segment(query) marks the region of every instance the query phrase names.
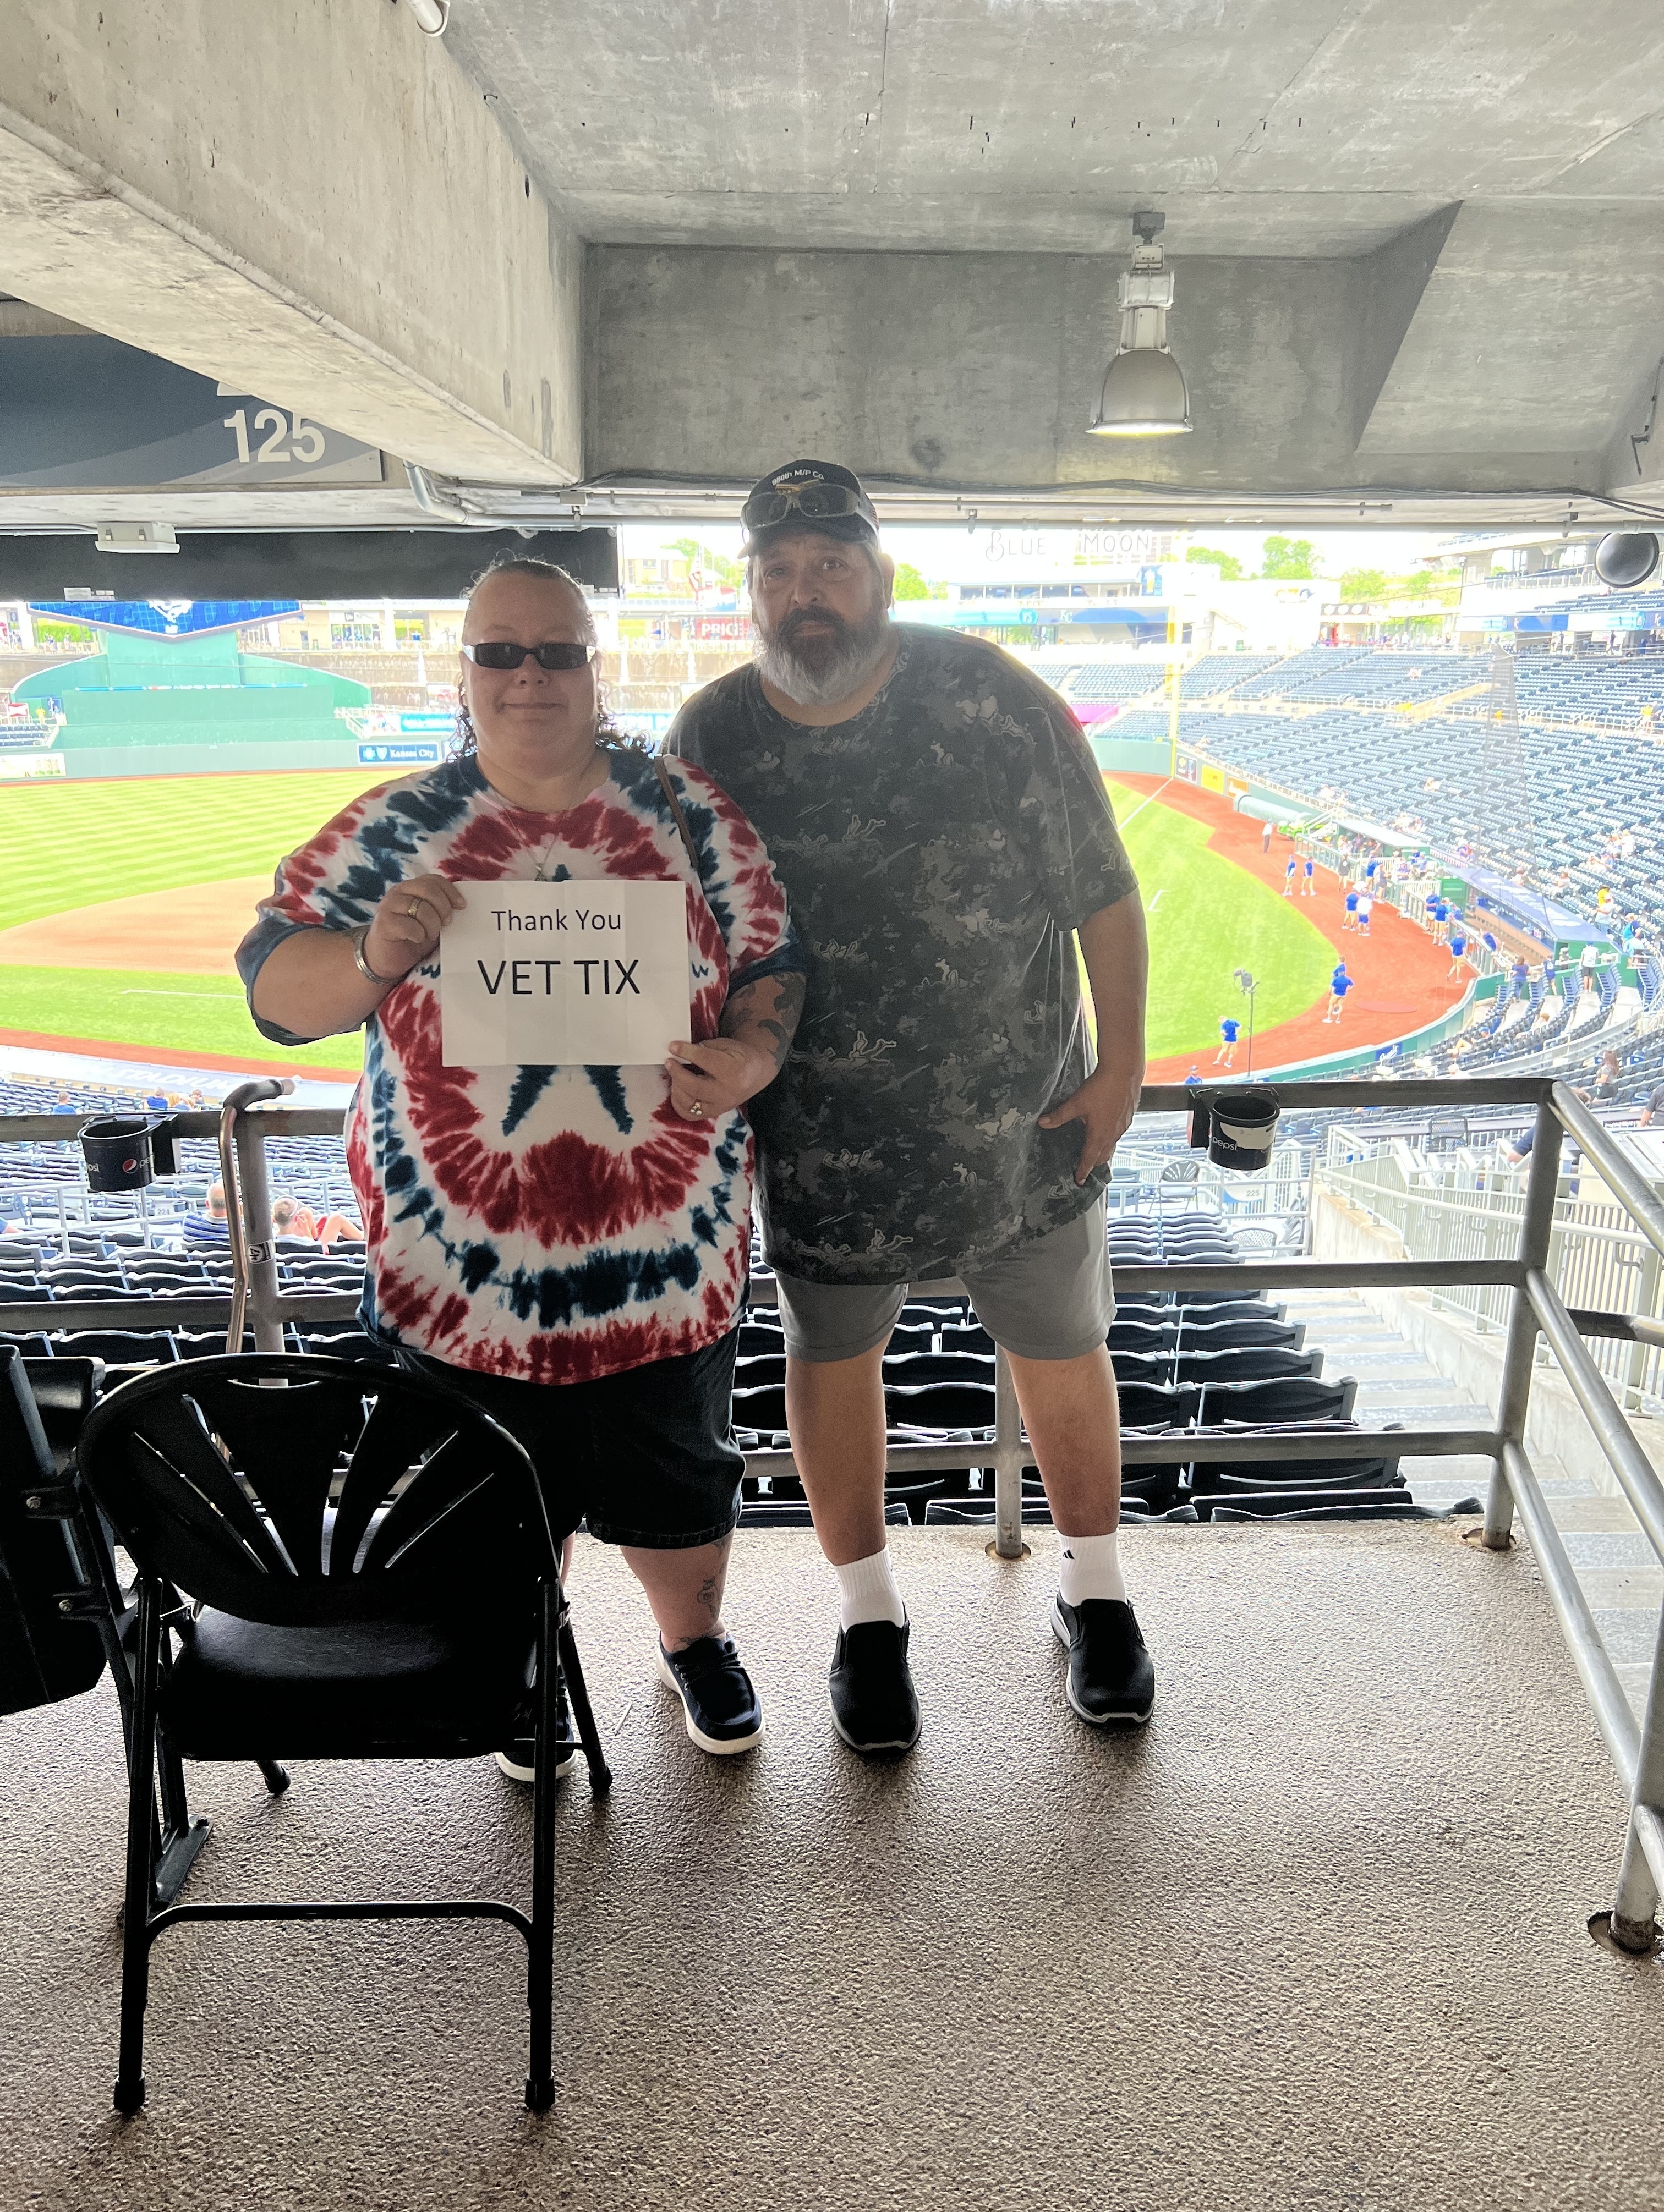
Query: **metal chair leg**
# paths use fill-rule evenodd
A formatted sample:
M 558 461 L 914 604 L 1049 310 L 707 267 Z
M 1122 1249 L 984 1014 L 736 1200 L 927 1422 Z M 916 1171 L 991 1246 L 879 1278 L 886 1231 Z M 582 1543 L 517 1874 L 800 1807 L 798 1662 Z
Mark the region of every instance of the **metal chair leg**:
M 286 1770 L 276 1761 L 263 1758 L 256 1761 L 271 1796 L 279 1796 L 290 1787 L 290 1778 Z
M 554 1773 L 556 1717 L 561 1680 L 560 1635 L 558 1627 L 562 1599 L 558 1583 L 544 1586 L 538 1642 L 533 1801 L 533 1856 L 532 1910 L 527 1975 L 531 2039 L 524 2102 L 533 2112 L 546 2112 L 554 2101 L 552 2039 L 556 1789 Z
M 117 2111 L 131 2114 L 144 2104 L 143 2039 L 155 1863 L 154 1851 L 156 1698 L 161 1638 L 161 1588 L 147 1578 L 140 1585 L 131 1735 L 119 2069 L 113 2100 Z
M 609 1790 L 613 1778 L 599 1736 L 564 1597 L 562 1599 L 557 1641 L 559 1662 L 565 1680 L 569 1701 L 586 1761 L 592 1792 L 600 1796 Z

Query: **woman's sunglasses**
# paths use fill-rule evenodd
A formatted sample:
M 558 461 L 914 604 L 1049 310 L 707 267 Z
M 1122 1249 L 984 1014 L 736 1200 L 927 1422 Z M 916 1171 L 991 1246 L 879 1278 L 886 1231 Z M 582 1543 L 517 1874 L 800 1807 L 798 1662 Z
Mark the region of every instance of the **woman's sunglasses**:
M 516 671 L 529 656 L 546 672 L 572 672 L 588 665 L 594 649 L 582 643 L 554 642 L 536 646 L 500 641 L 484 641 L 461 646 L 462 653 L 477 666 L 497 672 Z
M 741 509 L 741 521 L 750 532 L 770 527 L 785 520 L 794 508 L 805 519 L 819 520 L 846 516 L 862 512 L 859 496 L 849 488 L 833 483 L 813 483 L 802 485 L 787 484 L 752 495 Z

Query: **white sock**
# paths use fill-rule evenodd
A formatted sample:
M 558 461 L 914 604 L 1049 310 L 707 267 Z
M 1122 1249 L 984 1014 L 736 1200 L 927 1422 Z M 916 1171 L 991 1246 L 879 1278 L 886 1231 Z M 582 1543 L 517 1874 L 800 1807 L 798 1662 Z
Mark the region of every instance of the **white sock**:
M 848 1565 L 833 1568 L 839 1584 L 840 1628 L 846 1630 L 865 1622 L 888 1620 L 900 1627 L 906 1620 L 906 1613 L 893 1569 L 887 1546 L 876 1553 Z
M 1125 1600 L 1126 1593 L 1118 1556 L 1118 1532 L 1087 1537 L 1070 1537 L 1059 1531 L 1059 1593 L 1064 1603 L 1072 1607 L 1089 1600 Z

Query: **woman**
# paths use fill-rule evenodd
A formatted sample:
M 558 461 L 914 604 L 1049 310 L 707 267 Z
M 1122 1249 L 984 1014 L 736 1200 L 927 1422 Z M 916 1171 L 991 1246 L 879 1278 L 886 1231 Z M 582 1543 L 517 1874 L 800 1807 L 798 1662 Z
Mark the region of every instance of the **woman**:
M 538 1467 L 558 1535 L 577 1527 L 623 1547 L 659 1625 L 661 1671 L 682 1698 L 690 1735 L 711 1753 L 742 1752 L 761 1736 L 761 1709 L 720 1613 L 742 1465 L 728 1430 L 735 1328 L 747 1273 L 753 1142 L 741 1106 L 777 1073 L 802 1008 L 803 965 L 766 853 L 745 818 L 703 771 L 677 763 L 668 791 L 653 758 L 608 741 L 597 694 L 593 618 L 576 582 L 551 563 L 520 559 L 489 569 L 471 594 L 460 648 L 459 753 L 449 763 L 365 793 L 285 861 L 237 957 L 262 1034 L 290 1044 L 365 1025 L 365 1065 L 348 1121 L 348 1155 L 369 1244 L 363 1322 L 412 1366 L 460 1386 L 522 1439 Z M 445 1066 L 438 988 L 443 932 L 474 882 L 619 878 L 679 879 L 686 886 L 692 1036 L 655 1066 Z M 530 1778 L 524 1749 L 498 1755 L 507 1771 Z

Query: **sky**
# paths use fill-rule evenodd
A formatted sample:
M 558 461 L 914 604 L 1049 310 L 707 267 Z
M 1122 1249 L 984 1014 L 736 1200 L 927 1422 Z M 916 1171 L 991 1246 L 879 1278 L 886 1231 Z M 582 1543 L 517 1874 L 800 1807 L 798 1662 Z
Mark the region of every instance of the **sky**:
M 1390 574 L 1412 572 L 1422 556 L 1433 554 L 1449 532 L 1367 530 L 1305 530 L 1292 525 L 1280 535 L 1309 538 L 1316 551 L 1319 574 L 1337 577 L 1353 567 L 1377 568 Z M 987 531 L 968 531 L 961 526 L 896 526 L 882 532 L 884 547 L 898 562 L 913 564 L 929 582 L 985 582 L 990 572 L 985 552 Z M 649 557 L 679 538 L 695 538 L 714 552 L 735 558 L 741 544 L 739 526 L 626 525 L 620 534 L 625 557 Z M 1218 528 L 1205 523 L 1192 533 L 1192 542 L 1236 556 L 1249 575 L 1258 571 L 1266 531 Z M 1070 533 L 1058 530 L 1045 533 L 1060 544 Z M 1007 564 L 1006 573 L 1015 575 L 1022 566 L 1020 558 Z

